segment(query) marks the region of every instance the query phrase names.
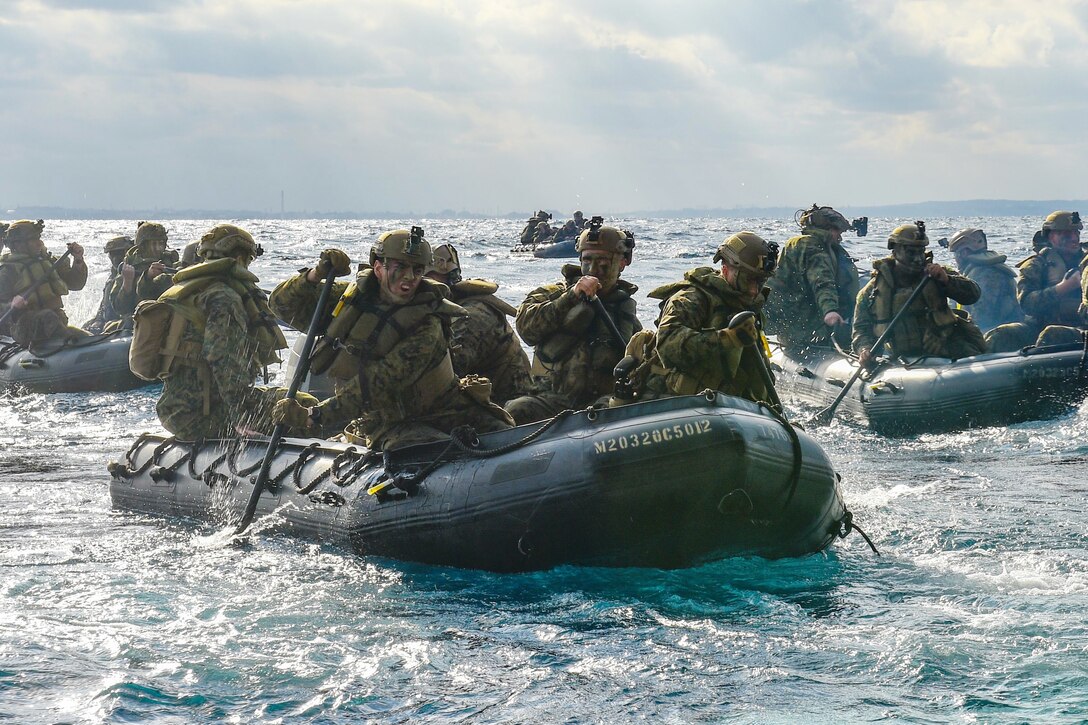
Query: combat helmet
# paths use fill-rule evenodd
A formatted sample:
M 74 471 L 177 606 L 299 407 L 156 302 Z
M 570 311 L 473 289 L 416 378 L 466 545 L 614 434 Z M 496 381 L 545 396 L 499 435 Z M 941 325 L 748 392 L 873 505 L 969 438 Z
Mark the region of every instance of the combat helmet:
M 983 230 L 975 228 L 966 228 L 958 231 L 948 240 L 947 248 L 952 252 L 956 252 L 957 249 L 967 244 L 980 242 L 984 248 L 987 242 L 986 236 Z
M 166 242 L 168 239 L 168 234 L 166 228 L 160 223 L 154 222 L 140 221 L 138 224 L 134 242 L 136 247 L 142 247 L 148 243 L 154 241 Z
M 1078 211 L 1056 211 L 1047 216 L 1042 226 L 1043 231 L 1067 231 L 1074 230 L 1079 231 L 1083 229 L 1083 225 Z
M 243 253 L 251 260 L 263 254 L 263 249 L 256 243 L 250 233 L 243 229 L 231 224 L 220 224 L 213 227 L 202 235 L 198 243 L 197 256 L 208 261 L 221 258 L 233 257 Z
M 896 227 L 891 234 L 887 242 L 888 249 L 894 249 L 897 244 L 908 246 L 914 246 L 923 247 L 928 246 L 929 240 L 926 234 L 925 225 L 925 221 L 917 221 L 913 224 L 906 224 Z
M 425 272 L 434 272 L 447 276 L 449 284 L 455 284 L 463 280 L 457 250 L 452 244 L 446 243 L 433 248 L 432 253 L 432 263 Z
M 814 203 L 810 210 L 799 210 L 795 214 L 795 219 L 802 228 L 811 227 L 819 229 L 836 230 L 842 232 L 852 229 L 851 223 L 840 213 L 829 206 L 818 206 Z
M 779 248 L 776 243 L 766 241 L 751 231 L 743 231 L 729 237 L 719 246 L 713 259 L 714 262 L 721 262 L 747 272 L 764 278 L 772 276 L 776 270 Z
M 133 246 L 133 239 L 125 235 L 121 235 L 112 238 L 107 241 L 104 246 L 103 251 L 108 254 L 113 252 L 126 251 Z
M 600 250 L 616 254 L 622 254 L 628 264 L 632 263 L 635 240 L 631 232 L 603 224 L 603 216 L 594 216 L 589 223 L 588 227 L 581 232 L 576 241 L 575 250 L 579 255 L 585 250 Z
M 423 228 L 414 225 L 411 230 L 399 229 L 383 233 L 372 247 L 370 251 L 370 263 L 372 267 L 377 260 L 395 259 L 426 267 L 432 264 L 432 249 L 424 237 L 425 233 Z
M 4 241 L 10 247 L 17 244 L 29 244 L 40 241 L 42 231 L 44 228 L 44 221 L 40 219 L 36 221 L 24 220 L 15 221 L 11 223 L 4 234 Z

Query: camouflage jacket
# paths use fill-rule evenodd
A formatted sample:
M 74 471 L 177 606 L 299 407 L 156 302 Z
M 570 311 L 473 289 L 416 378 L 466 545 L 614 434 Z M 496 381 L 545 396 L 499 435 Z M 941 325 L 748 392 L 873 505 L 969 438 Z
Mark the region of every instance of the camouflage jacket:
M 191 305 L 204 315 L 204 330 L 193 324 L 187 325 L 182 340 L 200 346 L 200 356 L 207 365 L 206 374 L 201 366 L 176 363 L 171 372 L 166 376 L 157 409 L 164 428 L 183 438 L 213 437 L 233 434 L 233 423 L 245 423 L 248 412 L 245 400 L 259 371 L 257 340 L 251 333 L 248 314 L 242 297 L 225 279 L 211 284 L 191 297 Z M 205 416 L 205 383 L 210 383 L 208 393 L 211 412 Z
M 666 370 L 666 385 L 673 394 L 692 394 L 708 388 L 755 401 L 770 402 L 759 366 L 765 364 L 758 358 L 764 353 L 756 346 L 729 348 L 722 344 L 718 331 L 726 327 L 736 314 L 748 310 L 759 313 L 766 298 L 766 289 L 750 304 L 746 304 L 739 293 L 713 267 L 699 267 L 685 273 L 684 281 L 663 286 L 651 292 L 649 296 L 664 300 L 658 324 L 656 350 L 661 363 Z
M 948 297 L 964 305 L 974 304 L 980 297 L 979 285 L 948 267 L 944 267 L 949 279 L 946 283 L 931 281 L 893 329 L 884 351 L 893 356 L 919 356 L 939 353 L 934 350 L 926 350 L 927 331 L 932 332 L 938 328 L 955 325 L 957 319 L 948 306 Z M 873 262 L 874 270 L 870 280 L 858 294 L 854 317 L 853 336 L 853 350 L 871 349 L 878 338 L 921 280 L 921 275 L 907 283 L 896 276 L 894 258 L 888 257 Z
M 1046 247 L 1019 264 L 1020 278 L 1017 284 L 1017 297 L 1022 311 L 1040 327 L 1048 325 L 1063 325 L 1076 326 L 1080 324 L 1079 308 L 1082 296 L 1074 289 L 1063 295 L 1059 295 L 1055 288 L 1070 270 L 1084 265 L 1084 259 L 1079 260 L 1077 265 L 1071 264 L 1056 249 Z
M 619 330 L 623 340 L 617 343 L 606 323 L 597 318 L 593 306 L 575 296 L 573 288 L 582 275 L 578 265 L 563 265 L 564 282 L 541 286 L 530 293 L 518 308 L 516 319 L 517 330 L 526 343 L 534 346 L 533 372 L 546 378 L 552 390 L 566 397 L 572 406 L 583 407 L 610 393 L 614 384 L 613 370 L 624 354 L 624 347 L 631 336 L 642 328 L 636 314 L 636 301 L 632 298 L 638 287 L 622 279 L 607 293 L 602 293 L 599 298 Z
M 481 280 L 466 280 L 452 285 L 452 300 L 467 310 L 468 316 L 454 319 L 452 323 L 451 351 L 454 369 L 460 377 L 473 374 L 488 378 L 492 385 L 491 398 L 500 405 L 527 392 L 529 387 L 529 360 L 507 318 L 516 315 L 516 309 L 494 295 L 499 285 Z
M 354 377 L 334 379 L 335 395 L 318 405 L 322 421 L 355 419 L 354 429 L 365 436 L 403 421 L 439 415 L 447 408 L 454 408 L 462 405 L 462 397 L 450 358 L 450 311 L 463 316 L 464 310 L 448 301 L 449 287 L 425 278 L 413 301 L 427 299 L 435 309 L 379 355 L 369 351 L 358 363 Z M 321 285 L 304 279 L 308 270 L 304 270 L 277 286 L 270 299 L 271 308 L 280 318 L 301 329 L 306 329 L 315 309 Z M 396 314 L 396 306 L 380 300 L 379 286 L 372 270 L 366 269 L 357 275 L 357 303 L 365 305 L 369 313 L 388 319 Z M 328 321 L 350 286 L 346 283 L 334 283 L 324 315 Z
M 121 275 L 117 274 L 110 292 L 110 300 L 115 311 L 121 316 L 132 316 L 139 301 L 156 299 L 173 285 L 173 279 L 169 273 L 164 273 L 152 280 L 147 273 L 151 263 L 162 262 L 165 266 L 176 268 L 179 263 L 179 255 L 175 250 L 167 249 L 159 259 L 144 258 L 137 247 L 132 247 L 126 254 L 123 263 L 135 267 L 134 287 L 129 291 L 124 290 L 124 281 Z
M 980 286 L 981 294 L 977 303 L 963 306 L 971 315 L 976 324 L 984 331 L 1006 323 L 1023 321 L 1023 315 L 1016 297 L 1016 273 L 1005 264 L 1006 256 L 989 250 L 984 250 L 966 258 L 960 272 Z
M 768 332 L 776 333 L 780 341 L 789 347 L 801 347 L 827 337 L 831 331 L 824 323 L 824 316 L 830 312 L 837 312 L 848 322 L 852 319 L 857 292 L 860 286 L 858 270 L 853 260 L 839 243 L 833 242 L 828 231 L 805 227 L 803 235 L 788 240 L 780 255 L 777 272 L 766 282 L 772 293 L 768 298 L 766 309 Z

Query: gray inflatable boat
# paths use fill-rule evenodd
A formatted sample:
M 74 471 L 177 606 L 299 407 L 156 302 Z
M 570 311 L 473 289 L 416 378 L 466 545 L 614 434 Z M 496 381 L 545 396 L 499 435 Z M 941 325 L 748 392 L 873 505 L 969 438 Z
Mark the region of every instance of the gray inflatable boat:
M 842 401 L 837 413 L 869 426 L 874 431 L 889 435 L 943 432 L 1057 417 L 1075 410 L 1088 395 L 1088 351 L 1081 345 L 1033 347 L 1014 352 L 986 354 L 957 360 L 929 357 L 906 361 L 883 362 L 871 375 L 863 374 Z M 823 350 L 795 359 L 778 350 L 771 354 L 777 389 L 783 400 L 824 408 L 831 404 L 858 367 L 856 361 L 832 350 Z
M 129 350 L 132 338 L 130 332 L 120 332 L 86 337 L 73 342 L 25 348 L 6 337 L 0 337 L 0 388 L 42 393 L 86 392 L 101 391 L 124 391 L 152 384 L 133 375 L 129 368 Z

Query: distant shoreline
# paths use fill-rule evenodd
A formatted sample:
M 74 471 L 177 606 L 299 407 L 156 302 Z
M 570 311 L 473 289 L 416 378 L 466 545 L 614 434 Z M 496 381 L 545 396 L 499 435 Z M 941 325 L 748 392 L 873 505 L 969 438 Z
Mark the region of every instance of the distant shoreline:
M 26 206 L 0 211 L 0 219 L 8 220 L 25 218 L 89 220 L 136 219 L 287 219 L 294 220 L 317 219 L 493 219 L 524 220 L 532 216 L 533 211 L 518 211 L 501 214 L 484 214 L 462 210 L 388 212 L 322 211 L 282 212 L 233 209 L 208 210 L 202 209 L 84 209 L 48 206 Z M 863 206 L 836 203 L 832 200 L 820 199 L 819 204 L 829 203 L 846 215 L 896 218 L 969 217 L 1028 217 L 1045 216 L 1055 210 L 1088 211 L 1088 200 L 985 200 L 939 201 Z M 792 218 L 794 213 L 804 206 L 662 209 L 603 213 L 598 210 L 585 210 L 587 215 L 600 213 L 607 218 Z M 553 214 L 553 221 L 567 219 L 573 210 L 546 210 Z

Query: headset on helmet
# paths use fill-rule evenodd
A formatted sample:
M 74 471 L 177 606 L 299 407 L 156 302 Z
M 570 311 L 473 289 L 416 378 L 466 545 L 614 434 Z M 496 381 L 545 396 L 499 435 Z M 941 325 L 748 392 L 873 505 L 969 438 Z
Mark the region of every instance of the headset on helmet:
M 432 262 L 426 271 L 446 275 L 449 284 L 455 284 L 463 280 L 459 261 L 459 256 L 455 247 L 449 243 L 445 243 L 432 248 Z

